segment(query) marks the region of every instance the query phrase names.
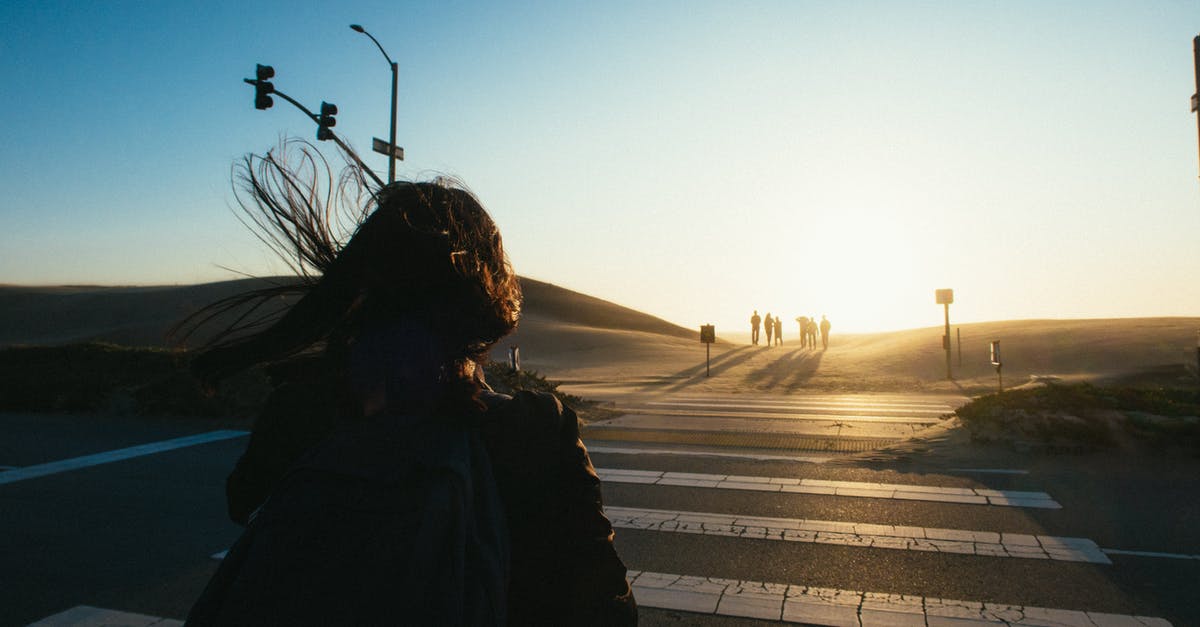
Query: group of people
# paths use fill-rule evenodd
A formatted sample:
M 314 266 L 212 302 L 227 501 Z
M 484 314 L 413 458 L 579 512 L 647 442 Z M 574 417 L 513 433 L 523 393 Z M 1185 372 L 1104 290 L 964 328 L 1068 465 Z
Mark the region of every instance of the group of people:
M 799 326 L 800 343 L 802 348 L 816 348 L 818 331 L 820 333 L 822 349 L 827 349 L 831 325 L 826 316 L 822 315 L 820 322 L 816 321 L 815 317 L 800 316 L 795 319 Z M 751 345 L 758 345 L 760 341 L 760 325 L 765 333 L 767 346 L 782 345 L 782 316 L 773 316 L 769 311 L 763 319 L 755 309 L 750 319 L 751 327 Z

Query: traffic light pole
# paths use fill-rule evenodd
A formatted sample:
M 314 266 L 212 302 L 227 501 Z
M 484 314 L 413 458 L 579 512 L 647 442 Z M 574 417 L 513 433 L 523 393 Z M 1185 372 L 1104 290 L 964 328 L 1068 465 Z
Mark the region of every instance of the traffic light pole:
M 275 89 L 272 85 L 268 95 L 278 96 L 291 104 L 300 110 L 321 128 L 326 129 L 327 135 L 323 138 L 333 140 L 341 150 L 358 164 L 359 170 L 365 173 L 373 179 L 378 186 L 383 187 L 383 182 L 362 161 L 353 150 L 323 124 L 322 116 L 315 114 L 302 104 L 284 93 Z M 264 79 L 243 79 L 245 83 L 258 87 L 259 82 Z M 336 108 L 334 105 L 332 114 L 323 110 L 323 114 L 332 115 L 336 113 Z M 331 106 L 323 102 L 323 108 Z M 264 108 L 268 108 L 271 106 L 268 102 Z

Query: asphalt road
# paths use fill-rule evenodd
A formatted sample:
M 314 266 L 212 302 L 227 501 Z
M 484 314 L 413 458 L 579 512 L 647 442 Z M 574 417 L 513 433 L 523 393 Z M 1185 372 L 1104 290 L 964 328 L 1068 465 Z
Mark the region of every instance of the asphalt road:
M 229 547 L 240 532 L 224 515 L 223 479 L 247 442 L 241 437 L 185 447 L 8 483 L 0 476 L 0 625 L 23 625 L 80 605 L 182 619 L 218 563 L 210 556 Z M 1028 458 L 1017 473 L 985 473 L 949 469 L 965 465 L 960 458 L 846 459 L 833 456 L 825 463 L 779 459 L 759 460 L 727 456 L 751 451 L 656 442 L 653 449 L 713 453 L 709 455 L 593 453 L 594 464 L 602 468 L 1046 492 L 1063 506 L 1059 510 L 814 494 L 766 493 L 745 490 L 606 482 L 606 506 L 1086 538 L 1104 548 L 1200 555 L 1196 498 L 1200 480 L 1192 465 L 1161 459 L 1115 473 L 1112 460 L 1078 456 Z M 1177 625 L 1200 625 L 1200 603 L 1194 582 L 1200 581 L 1200 560 L 1111 554 L 1111 564 L 957 554 L 618 528 L 618 550 L 632 570 L 1076 610 L 1162 617 Z M 21 468 L 232 427 L 201 420 L 156 420 L 113 417 L 0 414 L 0 466 Z M 644 607 L 642 625 L 745 625 L 778 624 L 770 621 Z M 634 449 L 650 445 L 627 441 L 591 444 Z M 975 470 L 1004 459 L 976 459 Z

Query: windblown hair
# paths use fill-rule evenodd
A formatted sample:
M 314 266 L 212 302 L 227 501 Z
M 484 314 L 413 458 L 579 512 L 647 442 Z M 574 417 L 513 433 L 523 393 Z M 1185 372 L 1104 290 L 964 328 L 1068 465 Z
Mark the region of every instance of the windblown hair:
M 193 361 L 193 371 L 208 386 L 258 363 L 278 361 L 320 347 L 344 363 L 354 345 L 379 339 L 398 320 L 428 332 L 421 361 L 432 364 L 444 382 L 468 380 L 491 346 L 515 328 L 520 314 L 521 294 L 518 279 L 508 263 L 496 225 L 472 193 L 446 179 L 419 183 L 397 182 L 367 194 L 361 171 L 350 165 L 336 181 L 325 159 L 308 142 L 292 141 L 263 156 L 249 156 L 235 170 L 235 191 L 247 225 L 291 267 L 298 280 L 225 298 L 199 311 L 183 323 L 184 337 L 223 316 L 235 313 L 234 321 L 220 330 Z M 268 304 L 288 295 L 301 297 L 289 309 L 273 312 Z

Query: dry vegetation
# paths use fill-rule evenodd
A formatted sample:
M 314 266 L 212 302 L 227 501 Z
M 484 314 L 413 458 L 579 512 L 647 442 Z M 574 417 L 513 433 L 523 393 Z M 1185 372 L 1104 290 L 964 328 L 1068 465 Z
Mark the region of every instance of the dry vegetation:
M 1155 450 L 1177 448 L 1200 454 L 1200 393 L 1195 389 L 1120 387 L 1099 387 L 1088 384 L 1051 384 L 983 396 L 958 409 L 957 413 L 974 442 L 998 442 L 1025 449 L 1082 451 L 1104 449 L 1135 449 L 1148 447 Z

